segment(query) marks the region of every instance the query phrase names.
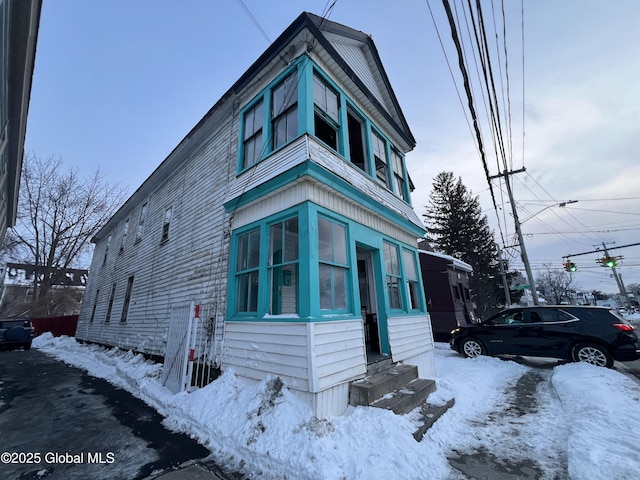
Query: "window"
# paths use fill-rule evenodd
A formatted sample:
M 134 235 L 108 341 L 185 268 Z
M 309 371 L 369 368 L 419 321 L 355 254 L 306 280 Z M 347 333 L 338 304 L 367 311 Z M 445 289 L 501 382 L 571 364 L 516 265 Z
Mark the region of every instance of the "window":
M 97 307 L 100 290 L 98 289 L 95 296 L 94 302 L 90 319 L 90 323 L 94 321 L 96 311 Z
M 107 311 L 105 319 L 105 323 L 108 323 L 110 320 L 115 294 L 116 288 L 116 283 L 113 283 L 109 299 Z
M 256 229 L 238 237 L 238 249 L 236 269 L 237 303 L 236 308 L 237 312 L 257 312 L 258 304 L 260 235 L 260 230 Z
M 297 105 L 298 89 L 297 74 L 294 72 L 282 81 L 272 92 L 272 117 L 273 139 L 273 148 L 276 149 L 294 139 L 298 134 L 298 110 Z
M 366 151 L 364 137 L 364 121 L 355 113 L 350 109 L 348 109 L 347 114 L 348 135 L 349 147 L 349 156 L 351 163 L 366 173 L 368 171 L 366 159 Z
M 298 221 L 297 217 L 271 225 L 269 231 L 269 272 L 271 291 L 270 313 L 274 315 L 298 312 L 297 296 L 298 258 Z
M 412 310 L 420 309 L 420 301 L 419 284 L 414 253 L 408 250 L 403 250 L 403 259 L 408 293 L 409 307 Z
M 344 226 L 323 218 L 318 218 L 318 243 L 320 291 L 320 309 L 325 310 L 347 310 L 347 275 L 348 271 L 347 258 L 346 230 Z
M 314 127 L 316 137 L 322 141 L 334 150 L 338 151 L 339 107 L 339 97 L 318 75 L 314 74 L 313 79 L 314 105 Z
M 262 146 L 263 114 L 263 102 L 262 100 L 244 114 L 244 124 L 243 155 L 242 168 L 245 169 L 256 163 L 260 160 L 262 153 Z
M 122 323 L 126 322 L 127 318 L 131 295 L 134 276 L 130 276 L 128 279 L 127 287 L 126 289 L 123 307 L 121 318 Z
M 123 233 L 120 246 L 120 252 L 121 254 L 124 250 L 125 243 L 128 231 L 129 225 L 129 219 L 127 219 L 124 224 L 123 231 Z
M 383 138 L 375 132 L 372 132 L 373 150 L 376 173 L 376 180 L 389 188 L 388 171 L 388 163 L 386 151 L 386 144 Z
M 400 290 L 400 283 L 401 279 L 398 256 L 398 246 L 383 241 L 386 275 L 386 285 L 389 303 L 389 308 L 394 309 L 402 309 L 402 300 Z
M 168 207 L 165 211 L 163 222 L 161 242 L 168 240 L 169 234 L 170 224 L 172 216 L 172 207 Z
M 139 221 L 136 234 L 136 242 L 137 242 L 141 241 L 144 230 L 144 226 L 147 212 L 147 202 L 146 202 L 142 205 L 140 213 Z
M 393 168 L 394 179 L 396 192 L 399 197 L 406 201 L 407 201 L 407 194 L 405 181 L 404 176 L 403 161 L 401 156 L 393 147 L 391 150 L 391 156 Z
M 103 266 L 106 262 L 111 240 L 112 236 L 113 235 L 109 235 L 107 239 L 103 260 Z

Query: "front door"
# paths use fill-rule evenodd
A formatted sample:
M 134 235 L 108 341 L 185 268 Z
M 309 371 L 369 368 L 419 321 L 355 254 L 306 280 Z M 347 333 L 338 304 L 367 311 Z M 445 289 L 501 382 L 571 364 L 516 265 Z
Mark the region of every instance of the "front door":
M 373 251 L 362 247 L 357 247 L 357 264 L 359 291 L 362 319 L 363 317 L 365 343 L 368 362 L 375 361 L 382 354 L 381 343 L 381 336 L 375 277 Z

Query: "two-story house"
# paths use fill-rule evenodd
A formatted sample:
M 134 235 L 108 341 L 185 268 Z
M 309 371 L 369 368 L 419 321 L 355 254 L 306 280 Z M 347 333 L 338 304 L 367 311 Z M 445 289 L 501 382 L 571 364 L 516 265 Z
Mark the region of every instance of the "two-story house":
M 232 369 L 238 377 L 252 383 L 276 375 L 293 392 L 309 403 L 318 417 L 343 413 L 347 406 L 349 383 L 365 376 L 368 361 L 381 356 L 418 367 L 420 377 L 434 376 L 433 340 L 419 268 L 417 238 L 424 236 L 424 228 L 412 207 L 404 155 L 416 146 L 370 35 L 305 12 L 300 15 L 221 98 L 97 234 L 88 285 L 76 335 L 78 339 L 164 356 L 172 309 L 194 302 L 208 306 L 208 320 L 215 320 L 216 342 L 221 345 L 221 369 Z

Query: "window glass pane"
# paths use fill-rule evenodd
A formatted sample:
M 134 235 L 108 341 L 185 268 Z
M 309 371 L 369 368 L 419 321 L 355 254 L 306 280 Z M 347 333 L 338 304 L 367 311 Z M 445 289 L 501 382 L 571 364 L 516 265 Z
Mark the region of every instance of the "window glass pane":
M 410 280 L 418 280 L 415 263 L 415 258 L 413 253 L 407 250 L 403 250 L 403 258 L 405 270 L 406 278 Z
M 384 241 L 385 265 L 386 271 L 388 274 L 399 275 L 398 256 L 397 247 Z
M 346 231 L 344 227 L 340 225 L 333 223 L 333 238 L 334 262 L 337 263 L 346 264 L 347 262 L 346 235 Z
M 277 87 L 273 91 L 273 116 L 275 117 L 281 114 L 291 106 L 297 103 L 297 74 L 293 74 L 288 77 Z
M 420 298 L 419 294 L 418 283 L 413 281 L 408 282 L 409 291 L 410 309 L 420 309 Z
M 318 237 L 319 259 L 325 261 L 333 261 L 332 228 L 332 223 L 324 218 L 318 218 Z
M 343 310 L 347 308 L 346 278 L 346 269 L 335 267 L 333 268 L 334 284 L 334 294 L 335 304 L 334 309 Z
M 387 288 L 389 296 L 389 304 L 390 308 L 395 309 L 401 309 L 402 307 L 401 297 L 400 296 L 399 281 L 398 277 L 387 276 Z
M 314 75 L 314 101 L 317 107 L 338 122 L 338 96 L 325 82 L 316 75 Z
M 289 262 L 294 261 L 298 259 L 298 218 L 292 218 L 294 219 L 287 220 L 284 225 L 285 235 L 285 243 L 284 247 L 285 251 L 285 256 L 284 261 Z
M 270 245 L 269 258 L 269 265 L 274 265 L 282 263 L 283 255 L 282 249 L 283 237 L 283 231 L 282 233 L 283 224 L 281 223 L 270 226 L 270 234 L 269 241 Z
M 258 268 L 259 262 L 260 235 L 259 230 L 258 229 L 248 233 L 249 237 L 249 242 L 248 257 L 247 268 Z
M 320 302 L 320 309 L 332 309 L 333 304 L 332 291 L 332 277 L 331 273 L 332 267 L 324 264 L 319 264 L 319 272 Z

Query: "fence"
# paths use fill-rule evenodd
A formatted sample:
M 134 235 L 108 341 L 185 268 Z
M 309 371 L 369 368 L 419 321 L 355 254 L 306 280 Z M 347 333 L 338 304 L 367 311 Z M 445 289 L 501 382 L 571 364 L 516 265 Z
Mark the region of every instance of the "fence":
M 222 325 L 218 325 L 218 316 L 215 305 L 200 306 L 193 302 L 188 306 L 172 306 L 162 378 L 163 385 L 173 392 L 178 393 L 184 391 L 190 392 L 194 388 L 201 387 L 209 383 L 216 378 L 219 372 L 221 351 L 222 331 Z

